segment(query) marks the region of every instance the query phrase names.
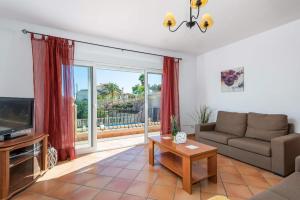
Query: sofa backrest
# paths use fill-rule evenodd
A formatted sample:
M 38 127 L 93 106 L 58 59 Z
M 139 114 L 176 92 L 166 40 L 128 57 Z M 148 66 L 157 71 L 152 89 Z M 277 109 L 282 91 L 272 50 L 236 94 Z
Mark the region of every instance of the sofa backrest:
M 241 113 L 231 112 L 219 111 L 218 114 L 216 124 L 215 131 L 220 132 L 226 133 L 234 135 L 243 137 L 245 134 L 247 126 L 247 113 Z
M 276 114 L 265 114 L 253 113 L 249 113 L 248 116 L 247 126 L 246 137 L 258 139 L 266 141 L 271 141 L 271 139 L 285 135 L 287 135 L 289 127 L 288 122 L 288 118 L 286 115 Z

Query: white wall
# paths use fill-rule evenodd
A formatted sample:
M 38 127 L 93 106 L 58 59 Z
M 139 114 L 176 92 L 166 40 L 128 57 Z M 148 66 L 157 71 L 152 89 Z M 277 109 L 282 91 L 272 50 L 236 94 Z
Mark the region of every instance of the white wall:
M 198 104 L 206 104 L 216 110 L 222 110 L 244 112 L 252 111 L 263 113 L 283 113 L 288 115 L 290 122 L 295 123 L 297 132 L 300 132 L 300 20 L 299 20 L 277 28 L 215 50 L 197 57 L 197 90 L 198 92 L 197 99 Z M 225 69 L 229 69 L 233 67 L 245 67 L 245 91 L 241 93 L 221 93 L 220 72 Z
M 180 90 L 181 122 L 185 131 L 193 131 L 191 120 L 189 116 L 194 111 L 196 102 L 194 91 L 196 87 L 193 83 L 195 82 L 196 62 L 196 56 L 187 54 L 146 47 L 122 42 L 109 40 L 104 38 L 99 38 L 83 35 L 31 24 L 4 19 L 0 19 L 0 96 L 17 97 L 33 97 L 33 85 L 32 62 L 31 44 L 29 35 L 25 35 L 20 31 L 25 28 L 31 31 L 79 40 L 137 50 L 150 52 L 178 57 L 183 57 L 180 67 Z M 162 69 L 162 58 L 152 56 L 132 53 L 76 43 L 75 58 L 78 61 L 109 65 L 118 65 L 137 68 L 145 68 Z
M 32 63 L 32 54 L 29 39 L 22 34 L 6 26 L 7 24 L 1 22 L 0 23 L 0 96 L 15 97 L 33 97 L 33 86 Z

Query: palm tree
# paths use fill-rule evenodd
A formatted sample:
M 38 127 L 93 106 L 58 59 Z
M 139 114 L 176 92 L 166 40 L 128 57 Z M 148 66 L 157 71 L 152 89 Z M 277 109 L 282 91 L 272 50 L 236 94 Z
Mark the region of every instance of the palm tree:
M 139 76 L 139 80 L 141 83 L 141 85 L 144 85 L 145 83 L 145 76 L 146 75 L 142 74 Z
M 104 85 L 105 88 L 107 92 L 111 97 L 112 100 L 114 100 L 115 96 L 119 95 L 123 92 L 122 91 L 117 84 L 113 83 L 108 83 Z
M 144 95 L 145 87 L 144 88 L 145 82 L 145 75 L 143 74 L 142 73 L 139 77 L 140 84 L 138 84 L 132 87 L 132 93 L 139 96 Z

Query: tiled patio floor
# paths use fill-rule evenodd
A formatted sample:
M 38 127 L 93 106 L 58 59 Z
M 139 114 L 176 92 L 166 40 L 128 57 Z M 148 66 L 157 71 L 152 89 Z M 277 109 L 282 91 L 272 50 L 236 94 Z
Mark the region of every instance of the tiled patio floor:
M 163 167 L 156 163 L 154 167 L 148 166 L 148 150 L 146 144 L 134 147 L 94 153 L 82 156 L 73 161 L 61 163 L 57 166 L 46 173 L 39 181 L 13 199 L 18 200 L 55 200 L 59 199 L 66 200 L 75 200 L 79 199 L 86 200 L 140 200 L 145 199 L 172 200 L 204 200 L 217 195 L 222 195 L 227 196 L 232 200 L 238 200 L 247 199 L 253 195 L 266 189 L 282 180 L 282 178 L 271 173 L 218 154 L 218 183 L 215 184 L 206 180 L 194 185 L 192 195 L 187 194 L 182 188 L 182 184 L 181 179 Z
M 109 138 L 97 139 L 97 151 L 102 151 L 115 149 L 133 146 L 134 146 L 146 143 L 145 142 L 145 135 L 143 134 L 137 134 L 133 135 L 123 136 L 113 137 Z M 81 149 L 89 147 L 89 145 L 87 141 L 83 141 L 81 142 L 76 142 L 76 149 Z M 160 132 L 151 132 L 147 134 L 150 136 L 160 135 Z

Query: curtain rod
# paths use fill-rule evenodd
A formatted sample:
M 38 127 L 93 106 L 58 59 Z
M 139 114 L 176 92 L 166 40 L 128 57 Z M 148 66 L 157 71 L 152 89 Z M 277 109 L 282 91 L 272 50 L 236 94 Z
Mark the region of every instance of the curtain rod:
M 134 50 L 130 49 L 128 49 L 117 47 L 105 45 L 94 43 L 83 41 L 70 39 L 66 38 L 61 38 L 63 39 L 71 40 L 76 42 L 85 44 L 97 46 L 102 47 L 118 50 L 131 52 L 136 53 L 144 54 L 149 55 L 161 57 L 164 57 L 165 55 L 158 54 L 152 53 L 141 51 Z M 31 33 L 32 34 L 48 36 L 56 37 L 57 36 L 48 35 L 35 32 L 32 32 L 25 29 L 24 29 L 21 31 L 25 34 Z M 173 57 L 176 59 L 181 60 L 183 59 L 181 58 Z M 171 57 L 173 56 L 168 56 Z M 58 37 L 60 38 L 62 37 Z

